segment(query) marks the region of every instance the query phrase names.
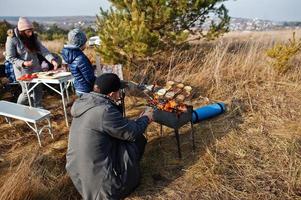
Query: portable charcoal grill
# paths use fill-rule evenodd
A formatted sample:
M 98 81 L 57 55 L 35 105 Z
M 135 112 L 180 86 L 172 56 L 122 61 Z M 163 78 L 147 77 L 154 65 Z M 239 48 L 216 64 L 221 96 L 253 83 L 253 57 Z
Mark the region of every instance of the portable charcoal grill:
M 174 129 L 176 140 L 177 142 L 178 156 L 181 160 L 182 157 L 180 143 L 179 133 L 179 129 L 184 125 L 190 122 L 191 126 L 191 134 L 193 151 L 195 151 L 195 143 L 194 130 L 193 126 L 192 117 L 193 107 L 191 106 L 187 106 L 187 111 L 178 113 L 174 112 L 170 112 L 163 110 L 158 109 L 155 105 L 150 104 L 149 106 L 150 106 L 156 109 L 154 109 L 153 118 L 154 122 L 156 122 L 161 125 L 160 126 L 160 134 L 162 138 L 163 130 L 163 125 L 168 127 Z M 154 100 L 152 96 L 151 96 L 145 91 L 150 91 L 152 90 L 150 86 L 141 84 L 137 86 L 138 90 L 139 88 L 149 100 L 152 101 Z
M 156 109 L 153 114 L 154 122 L 156 122 L 160 124 L 160 133 L 161 137 L 163 133 L 162 134 L 163 129 L 162 126 L 164 125 L 170 128 L 173 128 L 174 130 L 177 143 L 178 153 L 179 158 L 181 159 L 182 155 L 181 156 L 181 151 L 179 133 L 179 129 L 184 125 L 190 122 L 191 126 L 191 132 L 192 142 L 193 152 L 195 149 L 195 142 L 193 125 L 192 121 L 192 117 L 193 107 L 191 106 L 187 106 L 187 111 L 181 113 L 169 112 L 162 110 Z

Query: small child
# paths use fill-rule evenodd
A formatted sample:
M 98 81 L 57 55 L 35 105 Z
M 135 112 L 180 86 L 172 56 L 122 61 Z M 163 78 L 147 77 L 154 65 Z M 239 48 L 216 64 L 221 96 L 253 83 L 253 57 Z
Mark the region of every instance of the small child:
M 74 77 L 74 85 L 76 92 L 77 96 L 81 96 L 85 93 L 90 93 L 93 89 L 95 78 L 94 69 L 91 63 L 87 57 L 83 52 L 86 47 L 86 43 L 87 39 L 85 33 L 80 30 L 76 28 L 72 30 L 68 33 L 68 44 L 63 46 L 65 47 L 62 50 L 62 55 L 63 59 L 68 65 L 71 72 Z

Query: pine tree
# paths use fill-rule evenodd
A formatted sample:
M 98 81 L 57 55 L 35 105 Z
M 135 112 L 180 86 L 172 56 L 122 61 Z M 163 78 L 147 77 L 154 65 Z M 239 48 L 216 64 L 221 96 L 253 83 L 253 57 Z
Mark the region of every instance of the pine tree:
M 5 20 L 4 21 L 0 21 L 0 46 L 4 46 L 6 41 L 7 36 L 7 32 L 11 27 L 12 29 L 12 25 L 10 24 Z
M 221 3 L 227 0 L 110 0 L 112 7 L 107 11 L 101 10 L 97 20 L 98 29 L 98 33 L 102 42 L 98 50 L 104 62 L 109 63 L 129 63 L 145 59 L 161 51 L 171 49 L 187 41 L 189 34 L 198 34 L 202 37 L 206 37 L 211 39 L 217 37 L 228 30 L 229 18 L 227 9 Z M 212 21 L 210 28 L 205 34 L 201 27 L 209 17 L 209 15 L 213 15 L 217 16 L 219 20 Z M 193 29 L 196 25 L 199 28 Z
M 39 22 L 33 21 L 33 24 L 32 22 L 34 29 L 34 31 L 40 34 L 43 34 L 41 33 L 45 32 L 45 28 L 44 25 L 37 23 Z

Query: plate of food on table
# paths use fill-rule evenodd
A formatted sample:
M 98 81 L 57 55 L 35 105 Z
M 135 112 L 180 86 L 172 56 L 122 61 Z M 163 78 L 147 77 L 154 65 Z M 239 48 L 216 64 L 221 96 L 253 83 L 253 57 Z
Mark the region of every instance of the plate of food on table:
M 37 73 L 38 77 L 38 78 L 45 79 L 54 79 L 67 76 L 71 75 L 71 72 L 67 72 L 62 70 L 55 70 L 57 71 L 53 71 L 39 72 Z

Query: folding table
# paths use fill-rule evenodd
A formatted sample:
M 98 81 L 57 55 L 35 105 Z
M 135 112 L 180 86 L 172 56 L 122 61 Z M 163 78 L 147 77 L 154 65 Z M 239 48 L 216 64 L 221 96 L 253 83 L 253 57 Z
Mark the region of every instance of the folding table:
M 33 92 L 34 89 L 37 85 L 42 84 L 43 84 L 57 93 L 61 95 L 64 112 L 65 120 L 67 127 L 69 127 L 67 113 L 66 108 L 66 104 L 64 95 L 64 91 L 66 91 L 67 102 L 68 100 L 69 102 L 69 94 L 67 89 L 68 89 L 72 82 L 73 78 L 74 77 L 70 74 L 72 73 L 65 73 L 69 75 L 53 78 L 35 78 L 29 81 L 22 81 L 25 85 L 26 92 L 28 97 L 29 105 L 31 107 L 32 107 L 32 103 L 30 97 L 30 93 Z M 60 88 L 58 90 L 49 84 L 58 84 Z M 33 84 L 30 88 L 29 87 L 30 84 Z

